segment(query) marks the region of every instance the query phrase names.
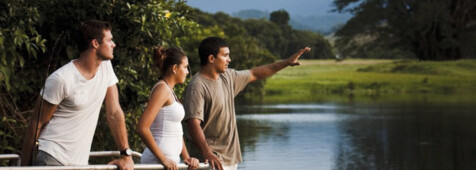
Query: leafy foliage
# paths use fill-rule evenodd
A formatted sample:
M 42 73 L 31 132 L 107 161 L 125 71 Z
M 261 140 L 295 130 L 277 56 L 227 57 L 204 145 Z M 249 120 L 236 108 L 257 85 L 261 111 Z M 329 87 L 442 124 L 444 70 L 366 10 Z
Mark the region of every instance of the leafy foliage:
M 257 46 L 264 50 L 266 50 L 277 58 L 286 58 L 293 54 L 298 50 L 306 46 L 308 46 L 313 49 L 310 54 L 303 55 L 303 58 L 313 59 L 320 58 L 335 58 L 329 42 L 321 35 L 312 32 L 306 31 L 293 30 L 287 23 L 287 22 L 282 25 L 263 19 L 255 20 L 257 19 L 242 20 L 230 16 L 224 13 L 220 12 L 213 14 L 204 13 L 196 9 L 194 16 L 198 23 L 206 27 L 218 26 L 223 29 L 227 36 L 239 36 L 245 38 L 256 39 L 256 45 L 250 44 L 250 46 Z M 285 10 L 275 11 L 280 14 L 289 16 Z M 239 55 L 239 53 L 232 53 L 234 55 Z
M 19 100 L 19 96 L 34 92 L 30 85 L 38 82 L 38 78 L 43 76 L 41 74 L 33 75 L 27 79 L 16 74 L 20 70 L 24 68 L 28 65 L 28 61 L 38 59 L 40 53 L 44 53 L 46 48 L 45 44 L 46 40 L 39 34 L 35 28 L 39 24 L 40 16 L 38 8 L 30 5 L 23 0 L 0 1 L 0 153 L 11 153 L 16 152 L 22 139 L 17 137 L 23 135 L 23 129 L 26 123 L 24 115 L 25 111 L 16 104 L 21 101 L 21 105 L 31 106 L 29 102 L 33 101 L 28 99 Z M 0 165 L 6 165 L 10 161 L 1 161 Z
M 465 0 L 439 0 L 429 1 L 407 0 L 334 0 L 335 11 L 352 13 L 355 16 L 345 24 L 336 34 L 339 38 L 336 43 L 341 52 L 344 56 L 357 57 L 369 56 L 380 58 L 401 58 L 401 56 L 415 56 L 421 60 L 449 60 L 458 59 L 466 57 L 475 57 L 473 44 L 476 42 L 476 26 L 474 23 L 476 19 L 476 2 Z M 390 51 L 384 49 L 394 49 Z

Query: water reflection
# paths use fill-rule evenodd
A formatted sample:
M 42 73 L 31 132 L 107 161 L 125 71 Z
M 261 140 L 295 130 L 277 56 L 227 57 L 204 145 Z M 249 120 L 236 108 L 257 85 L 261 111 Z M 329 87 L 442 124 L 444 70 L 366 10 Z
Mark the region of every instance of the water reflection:
M 466 110 L 434 110 L 416 109 L 412 111 L 406 111 L 388 118 L 374 119 L 374 117 L 366 117 L 338 122 L 339 132 L 343 135 L 337 144 L 338 148 L 336 152 L 339 153 L 335 161 L 339 169 L 357 168 L 362 169 L 469 169 L 474 166 L 472 159 L 476 157 L 475 146 L 474 147 L 476 129 L 473 122 L 475 116 L 471 114 Z
M 239 107 L 237 119 L 244 160 L 240 165 L 238 169 L 471 169 L 476 163 L 471 159 L 476 158 L 476 124 L 473 123 L 476 118 L 472 111 L 476 110 L 474 106 L 446 106 L 426 104 L 422 105 L 400 105 L 396 104 L 382 105 L 361 105 L 349 104 L 314 104 L 243 106 Z

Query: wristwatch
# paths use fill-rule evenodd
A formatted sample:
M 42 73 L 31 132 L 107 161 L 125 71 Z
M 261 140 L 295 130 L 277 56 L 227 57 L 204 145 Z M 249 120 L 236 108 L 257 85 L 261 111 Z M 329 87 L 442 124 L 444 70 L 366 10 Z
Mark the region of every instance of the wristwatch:
M 132 154 L 132 150 L 130 148 L 126 148 L 128 149 L 122 150 L 120 151 L 120 155 L 123 156 L 131 156 Z

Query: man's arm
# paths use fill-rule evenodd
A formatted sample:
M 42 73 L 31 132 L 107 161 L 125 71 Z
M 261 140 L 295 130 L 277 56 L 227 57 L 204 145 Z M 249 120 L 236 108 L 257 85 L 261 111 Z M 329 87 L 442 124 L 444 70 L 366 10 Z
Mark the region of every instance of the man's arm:
M 35 139 L 38 139 L 38 137 L 44 125 L 48 123 L 57 107 L 57 105 L 52 104 L 41 98 L 41 96 L 40 96 L 37 101 L 34 110 L 24 137 L 23 140 L 22 152 L 21 157 L 21 165 L 24 166 L 28 166 L 32 165 L 31 159 L 33 154 L 32 152 L 35 146 L 36 146 L 35 142 L 36 143 Z M 38 115 L 40 108 L 40 103 L 42 103 L 41 111 L 40 116 L 40 120 L 38 120 Z M 35 134 L 35 129 L 36 131 L 36 137 Z
M 108 124 L 119 150 L 123 150 L 129 148 L 127 132 L 125 123 L 125 119 L 123 111 L 119 103 L 118 91 L 116 85 L 108 87 L 106 94 L 105 100 L 106 114 Z M 124 156 L 119 159 L 114 160 L 109 163 L 112 164 L 118 165 L 120 169 L 133 169 L 134 163 L 131 156 Z
M 256 67 L 251 69 L 250 70 L 251 76 L 248 82 L 252 82 L 258 80 L 264 79 L 273 75 L 284 68 L 288 66 L 292 66 L 299 65 L 301 64 L 298 62 L 299 57 L 305 52 L 307 52 L 311 50 L 310 48 L 306 47 L 305 47 L 285 60 L 279 61 L 274 63 Z
M 213 153 L 211 149 L 208 145 L 205 139 L 205 137 L 202 129 L 200 125 L 201 121 L 201 120 L 194 118 L 192 118 L 187 120 L 187 128 L 196 145 L 198 146 L 204 158 L 206 163 L 209 162 L 213 169 L 223 170 L 223 167 L 217 156 Z

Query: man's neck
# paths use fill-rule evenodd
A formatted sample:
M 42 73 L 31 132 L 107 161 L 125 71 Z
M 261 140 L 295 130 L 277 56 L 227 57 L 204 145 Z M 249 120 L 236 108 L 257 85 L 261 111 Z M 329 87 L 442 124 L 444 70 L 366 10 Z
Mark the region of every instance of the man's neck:
M 74 64 L 78 70 L 83 76 L 84 77 L 89 80 L 93 78 L 94 78 L 95 75 L 102 61 L 103 60 L 100 60 L 98 56 L 92 54 L 94 53 L 87 51 L 86 51 L 82 53 L 81 53 L 79 58 L 78 59 L 74 61 Z
M 204 66 L 204 68 L 203 66 L 199 72 L 200 75 L 207 79 L 215 81 L 216 80 L 219 78 L 219 74 L 216 70 L 209 66 Z

